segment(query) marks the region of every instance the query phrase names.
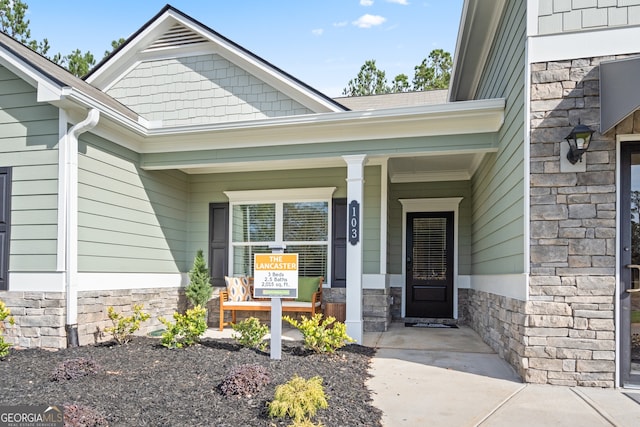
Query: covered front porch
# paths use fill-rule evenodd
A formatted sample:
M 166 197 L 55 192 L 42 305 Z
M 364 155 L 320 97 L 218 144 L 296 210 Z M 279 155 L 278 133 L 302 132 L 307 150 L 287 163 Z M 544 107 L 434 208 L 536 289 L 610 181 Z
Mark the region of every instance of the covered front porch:
M 215 126 L 175 137 L 168 133 L 154 135 L 140 147 L 142 168 L 149 171 L 175 170 L 186 176 L 189 199 L 189 246 L 208 248 L 210 269 L 216 286 L 225 275 L 252 275 L 251 256 L 275 243 L 301 253 L 302 262 L 311 274 L 325 277 L 325 302 L 346 302 L 347 332 L 361 344 L 366 331 L 385 331 L 392 318 L 416 317 L 459 318 L 459 289 L 468 288 L 470 283 L 471 245 L 472 178 L 476 172 L 497 150 L 497 134 L 504 120 L 504 100 L 497 99 L 375 110 L 320 114 L 246 122 L 241 126 Z M 417 253 L 407 253 L 412 234 L 425 239 L 439 230 L 430 228 L 435 216 L 446 212 L 447 258 L 442 261 L 441 269 L 448 281 L 446 291 L 439 284 L 425 288 L 406 261 L 407 257 L 425 262 L 433 259 Z M 428 311 L 435 305 L 420 305 L 424 298 L 432 300 L 446 298 L 445 306 L 433 314 Z M 311 217 L 318 224 L 302 233 L 300 224 L 310 224 Z M 441 273 L 422 271 L 422 279 Z

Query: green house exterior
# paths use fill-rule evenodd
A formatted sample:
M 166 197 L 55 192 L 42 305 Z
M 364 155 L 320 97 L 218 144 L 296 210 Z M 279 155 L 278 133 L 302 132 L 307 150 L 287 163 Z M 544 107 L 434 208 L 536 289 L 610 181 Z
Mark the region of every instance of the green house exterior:
M 324 303 L 345 302 L 347 332 L 360 343 L 365 331 L 385 331 L 393 320 L 455 322 L 473 327 L 527 382 L 604 387 L 640 385 L 630 351 L 633 328 L 629 313 L 640 308 L 630 292 L 633 259 L 624 254 L 632 235 L 634 141 L 640 141 L 632 93 L 614 91 L 618 80 L 605 76 L 607 71 L 630 79 L 634 74 L 617 71 L 639 52 L 640 1 L 464 1 L 451 84 L 445 99 L 437 94 L 395 94 L 356 99 L 328 97 L 169 5 L 164 8 L 82 81 L 0 33 L 0 297 L 13 312 L 17 325 L 6 333 L 17 346 L 55 348 L 104 340 L 108 305 L 125 312 L 140 302 L 153 315 L 146 332 L 160 328 L 157 318 L 184 308 L 184 288 L 196 251 L 203 248 L 216 291 L 208 306 L 211 324 L 218 313 L 218 292 L 225 276 L 252 275 L 251 257 L 276 245 L 300 254 L 301 275 L 324 275 Z M 579 122 L 595 131 L 589 150 L 577 164 L 567 162 L 565 138 Z M 630 108 L 607 108 L 616 96 L 626 97 Z

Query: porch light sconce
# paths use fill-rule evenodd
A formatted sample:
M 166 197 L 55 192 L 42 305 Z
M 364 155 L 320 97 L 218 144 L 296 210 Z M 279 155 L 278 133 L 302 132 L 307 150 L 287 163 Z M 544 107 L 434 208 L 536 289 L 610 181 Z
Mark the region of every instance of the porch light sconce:
M 575 164 L 579 161 L 582 162 L 582 156 L 588 149 L 594 131 L 587 126 L 579 123 L 565 139 L 569 145 L 569 150 L 567 154 L 567 158 L 571 164 Z

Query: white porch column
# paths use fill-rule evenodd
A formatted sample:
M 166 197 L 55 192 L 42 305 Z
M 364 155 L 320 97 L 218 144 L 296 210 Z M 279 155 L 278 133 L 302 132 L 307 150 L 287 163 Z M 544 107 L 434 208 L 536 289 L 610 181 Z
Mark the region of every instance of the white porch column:
M 363 203 L 364 183 L 364 165 L 367 155 L 350 155 L 342 157 L 347 164 L 347 177 L 348 239 L 346 251 L 346 319 L 345 323 L 348 335 L 354 339 L 360 345 L 363 341 L 362 285 L 363 263 L 362 224 L 364 207 Z M 358 205 L 354 206 L 353 201 Z

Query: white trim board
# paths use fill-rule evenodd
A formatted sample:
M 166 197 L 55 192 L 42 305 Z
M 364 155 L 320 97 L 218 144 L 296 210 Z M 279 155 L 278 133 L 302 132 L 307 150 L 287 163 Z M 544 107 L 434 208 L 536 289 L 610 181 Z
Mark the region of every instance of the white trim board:
M 528 274 L 500 274 L 498 275 L 474 275 L 470 276 L 470 288 L 474 290 L 493 294 L 523 301 L 528 301 L 527 288 Z
M 9 272 L 9 292 L 65 292 L 65 277 L 63 272 Z
M 528 40 L 528 63 L 534 63 L 550 61 L 569 60 L 573 59 L 638 53 L 640 49 L 638 42 L 640 38 L 640 27 L 611 28 L 588 31 L 583 31 L 531 37 Z
M 279 201 L 286 201 L 291 200 L 296 201 L 319 200 L 323 201 L 331 199 L 337 187 L 320 187 L 316 188 L 306 188 L 284 189 L 234 191 L 223 191 L 228 198 L 230 203 L 246 203 L 268 201 L 268 202 Z
M 387 289 L 388 287 L 385 274 L 362 274 L 362 289 Z
M 78 273 L 78 291 L 114 290 L 129 289 L 164 288 L 182 287 L 188 285 L 188 273 Z M 9 292 L 65 292 L 64 272 L 10 272 L 10 285 Z
M 114 290 L 127 289 L 168 288 L 187 286 L 189 280 L 187 273 L 78 273 L 78 291 Z

